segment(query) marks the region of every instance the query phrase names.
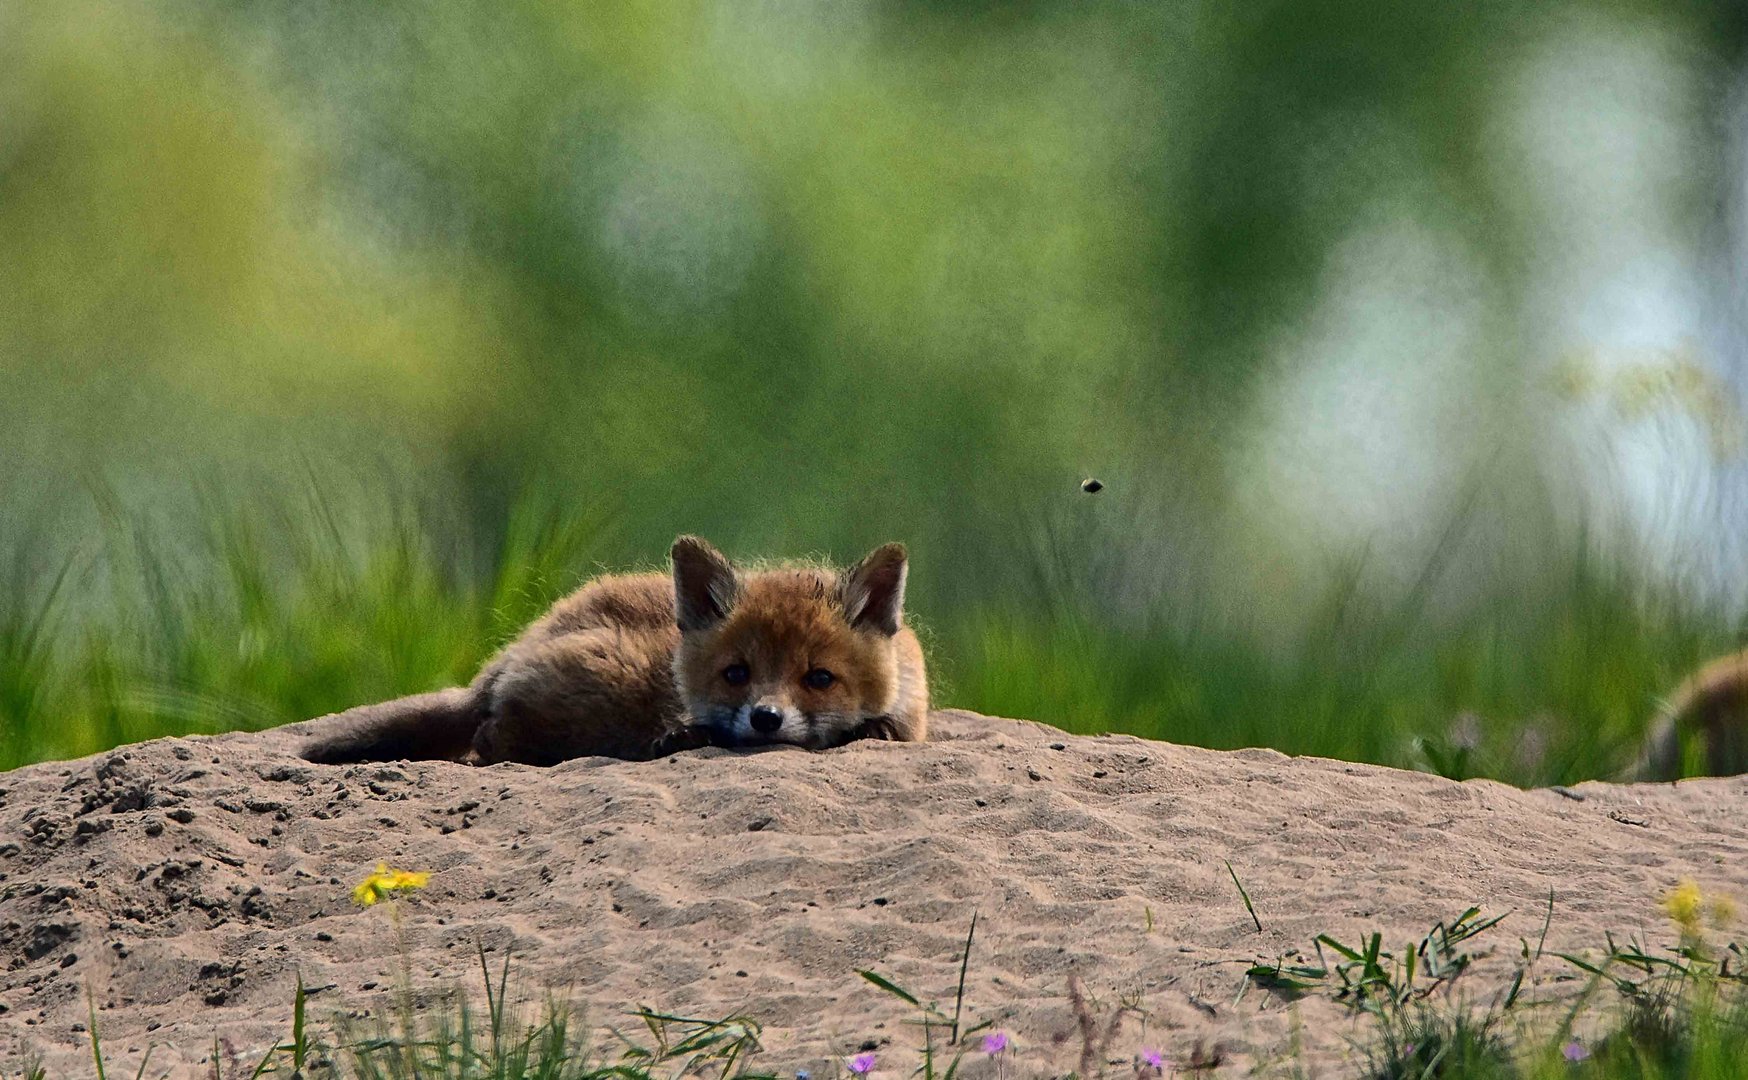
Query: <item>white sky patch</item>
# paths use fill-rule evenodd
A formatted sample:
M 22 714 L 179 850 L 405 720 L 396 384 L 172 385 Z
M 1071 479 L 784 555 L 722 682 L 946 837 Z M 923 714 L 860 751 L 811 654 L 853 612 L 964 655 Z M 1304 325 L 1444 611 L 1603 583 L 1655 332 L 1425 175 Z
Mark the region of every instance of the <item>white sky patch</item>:
M 1240 472 L 1246 485 L 1245 510 L 1253 528 L 1267 528 L 1285 538 L 1311 542 L 1311 551 L 1344 552 L 1368 546 L 1383 566 L 1410 572 L 1446 525 L 1455 496 L 1473 464 L 1471 450 L 1479 444 L 1474 407 L 1481 275 L 1456 238 L 1416 223 L 1397 206 L 1393 220 L 1354 233 L 1335 248 L 1323 275 L 1320 301 L 1302 334 L 1282 339 L 1276 377 L 1265 380 L 1249 455 Z
M 1719 498 L 1725 445 L 1716 429 L 1725 419 L 1696 407 L 1692 394 L 1657 392 L 1658 373 L 1686 368 L 1714 379 L 1723 373 L 1711 325 L 1705 251 L 1689 216 L 1707 173 L 1704 76 L 1675 38 L 1619 23 L 1584 20 L 1531 53 L 1501 100 L 1498 155 L 1501 189 L 1522 200 L 1529 254 L 1528 290 L 1521 302 L 1536 319 L 1527 329 L 1529 379 L 1566 382 L 1568 397 L 1545 432 L 1543 463 L 1551 484 L 1595 525 L 1614 526 L 1654 573 L 1694 578 L 1711 590 L 1739 588 L 1743 572 L 1732 560 L 1714 558 L 1724 540 Z

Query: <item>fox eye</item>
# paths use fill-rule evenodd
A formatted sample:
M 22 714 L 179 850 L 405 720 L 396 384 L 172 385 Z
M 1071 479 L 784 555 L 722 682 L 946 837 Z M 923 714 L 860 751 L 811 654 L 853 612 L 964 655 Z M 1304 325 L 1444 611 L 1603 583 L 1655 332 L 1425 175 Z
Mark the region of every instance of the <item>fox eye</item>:
M 728 666 L 722 671 L 722 676 L 726 682 L 733 686 L 745 685 L 751 675 L 746 664 L 737 663 Z
M 810 671 L 805 675 L 803 680 L 808 687 L 817 690 L 824 690 L 830 687 L 836 681 L 834 676 L 831 672 L 821 668 L 817 668 Z

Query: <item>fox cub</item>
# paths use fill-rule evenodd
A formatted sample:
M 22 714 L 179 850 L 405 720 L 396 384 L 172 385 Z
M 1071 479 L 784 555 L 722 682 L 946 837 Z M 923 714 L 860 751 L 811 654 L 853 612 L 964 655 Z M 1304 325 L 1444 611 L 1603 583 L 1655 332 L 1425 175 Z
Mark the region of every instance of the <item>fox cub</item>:
M 863 738 L 921 742 L 926 738 L 928 693 L 922 649 L 902 615 L 908 556 L 901 544 L 884 545 L 844 572 L 801 565 L 743 572 L 704 540 L 682 535 L 671 548 L 672 573 L 600 576 L 560 602 L 489 661 L 471 685 L 355 708 L 319 721 L 302 755 L 312 762 L 335 763 L 404 758 L 443 758 L 481 764 L 510 761 L 543 766 L 591 754 L 643 760 L 698 746 L 750 746 L 785 743 L 818 750 Z
M 1630 780 L 1673 780 L 1681 776 L 1685 745 L 1697 743 L 1706 774 L 1718 776 L 1748 773 L 1748 650 L 1711 660 L 1695 671 L 1675 690 L 1653 724 L 1640 757 L 1626 775 Z

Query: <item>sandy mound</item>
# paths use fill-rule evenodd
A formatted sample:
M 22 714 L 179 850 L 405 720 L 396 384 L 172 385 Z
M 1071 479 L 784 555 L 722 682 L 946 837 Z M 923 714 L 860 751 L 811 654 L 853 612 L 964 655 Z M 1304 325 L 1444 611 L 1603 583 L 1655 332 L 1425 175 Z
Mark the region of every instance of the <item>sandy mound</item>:
M 315 767 L 293 757 L 294 731 L 161 741 L 0 776 L 0 1076 L 30 1049 L 73 1076 L 89 1072 L 85 991 L 93 995 L 113 1075 L 130 1075 L 151 1043 L 154 1075 L 195 1075 L 217 1036 L 246 1062 L 287 1033 L 296 973 L 313 989 L 313 1015 L 386 1006 L 399 961 L 387 911 L 353 907 L 348 890 L 379 861 L 435 872 L 430 887 L 402 908 L 402 931 L 415 986 L 477 985 L 475 943 L 514 951 L 525 988 L 565 987 L 602 1022 L 639 1003 L 709 1016 L 744 1010 L 768 1024 L 762 1066 L 783 1072 L 875 1042 L 894 1076 L 913 1067 L 902 1007 L 854 974 L 871 966 L 927 996 L 950 997 L 971 911 L 982 913 L 967 995 L 973 1010 L 1013 1033 L 1024 1072 L 1074 1069 L 1080 1044 L 1065 996 L 1070 972 L 1108 1009 L 1126 995 L 1149 1010 L 1146 1028 L 1132 1020 L 1112 1050 L 1125 1060 L 1145 1042 L 1184 1060 L 1199 1039 L 1237 1066 L 1275 1058 L 1287 1047 L 1288 1009 L 1254 988 L 1235 1004 L 1246 964 L 1305 949 L 1320 931 L 1351 939 L 1378 928 L 1397 945 L 1472 904 L 1515 912 L 1488 936 L 1499 952 L 1472 974 L 1468 994 L 1483 1001 L 1508 975 L 1518 936 L 1536 937 L 1550 887 L 1556 899 L 1549 949 L 1588 949 L 1608 930 L 1670 942 L 1654 900 L 1683 876 L 1748 896 L 1748 778 L 1631 787 L 1585 784 L 1575 797 L 1260 751 L 1219 753 L 1123 737 L 1076 738 L 1039 725 L 942 712 L 930 745 L 864 743 L 834 751 L 693 752 L 650 764 L 587 759 L 549 769 L 424 763 Z M 1299 1006 L 1315 1057 L 1340 1061 L 1353 1027 L 1334 1006 L 1310 998 Z M 1265 929 L 1257 932 L 1227 873 L 1228 859 L 1250 892 Z M 1536 994 L 1571 992 L 1547 963 Z

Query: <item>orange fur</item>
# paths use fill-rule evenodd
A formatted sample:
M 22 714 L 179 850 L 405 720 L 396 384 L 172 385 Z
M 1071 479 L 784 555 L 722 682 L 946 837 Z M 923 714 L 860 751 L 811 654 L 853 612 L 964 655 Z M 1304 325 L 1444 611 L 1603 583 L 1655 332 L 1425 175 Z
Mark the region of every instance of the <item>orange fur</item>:
M 1708 775 L 1734 775 L 1748 771 L 1748 650 L 1710 660 L 1682 682 L 1654 722 L 1638 762 L 1630 769 L 1629 778 L 1639 780 L 1674 780 L 1682 773 L 1685 744 L 1697 739 Z
M 907 564 L 903 547 L 888 544 L 845 572 L 804 566 L 742 572 L 702 540 L 682 536 L 673 547 L 673 573 L 602 576 L 561 601 L 487 664 L 469 687 L 348 710 L 323 724 L 303 755 L 316 762 L 374 760 L 386 757 L 444 757 L 481 764 L 508 761 L 542 765 L 593 754 L 639 760 L 701 745 L 787 743 L 819 749 L 866 737 L 918 742 L 926 737 L 928 701 L 923 655 L 915 634 L 902 621 L 902 603 Z

